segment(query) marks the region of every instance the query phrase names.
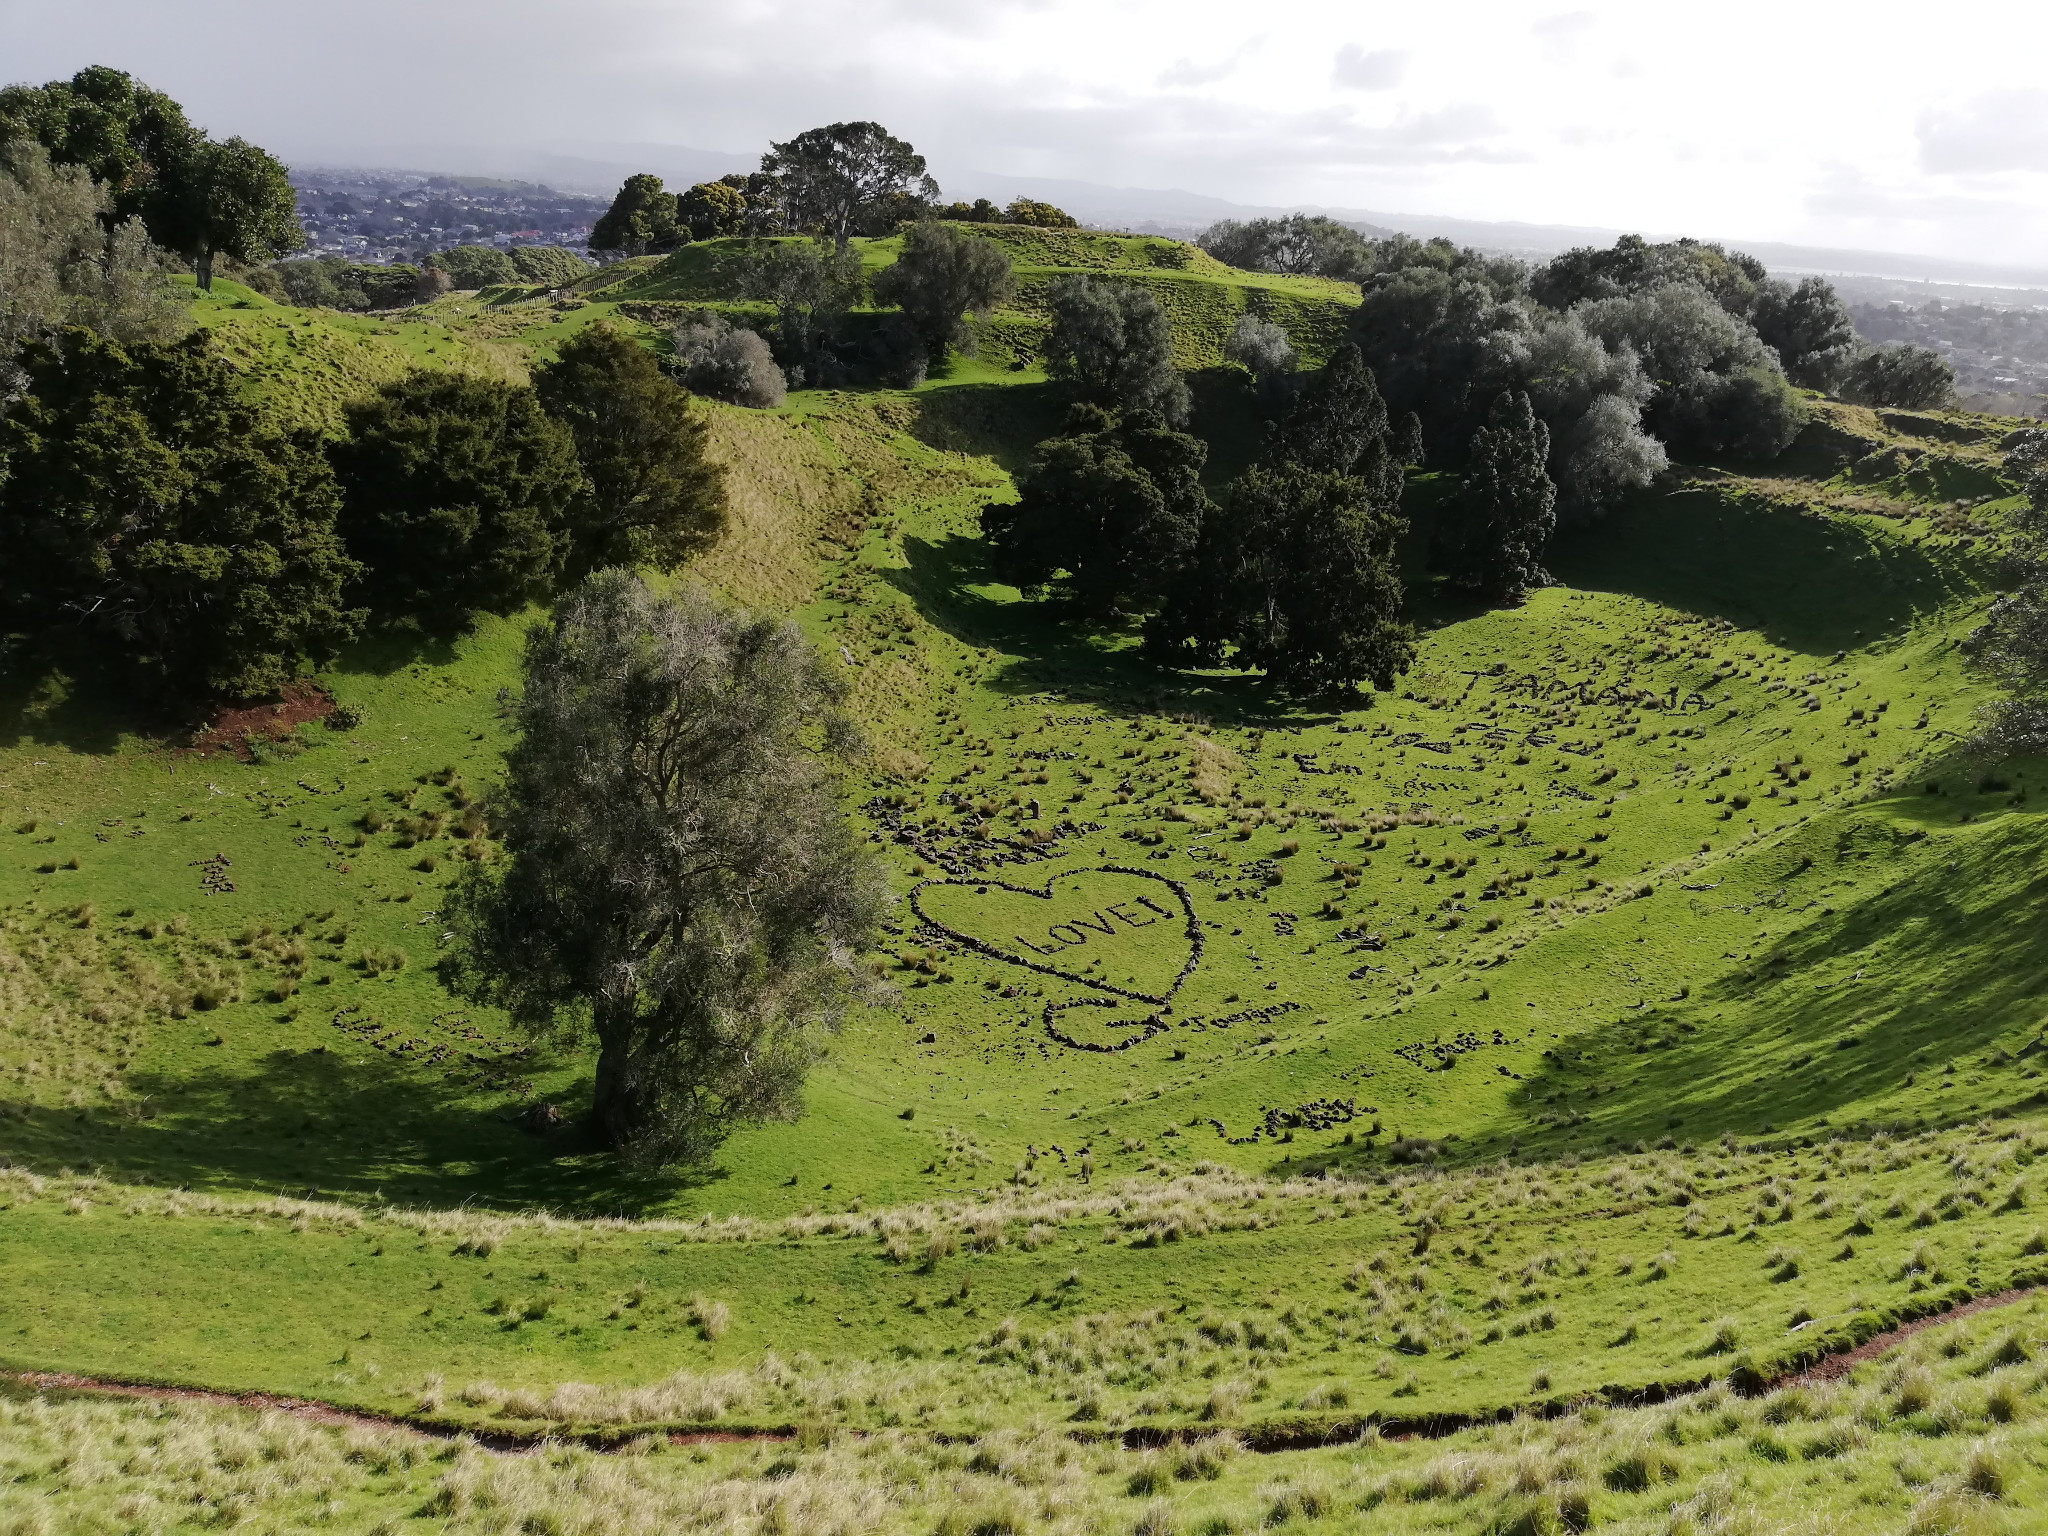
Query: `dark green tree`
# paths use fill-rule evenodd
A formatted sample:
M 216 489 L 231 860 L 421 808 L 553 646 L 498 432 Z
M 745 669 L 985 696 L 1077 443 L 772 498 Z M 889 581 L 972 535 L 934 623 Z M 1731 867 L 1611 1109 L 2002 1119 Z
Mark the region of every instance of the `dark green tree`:
M 1211 507 L 1199 478 L 1208 451 L 1199 439 L 1172 430 L 1157 416 L 1136 411 L 1120 418 L 1086 404 L 1073 407 L 1063 435 L 1041 442 L 1016 502 L 985 506 L 981 524 L 999 576 L 1030 592 L 1056 586 L 1087 620 L 1104 620 L 1158 599 L 1195 549 Z
M 1198 635 L 1197 651 L 1228 642 L 1233 665 L 1263 669 L 1274 690 L 1303 697 L 1349 696 L 1366 682 L 1384 691 L 1414 657 L 1414 631 L 1401 618 L 1402 593 L 1395 549 L 1408 524 L 1366 479 L 1283 462 L 1255 467 L 1236 483 L 1218 525 L 1217 546 L 1195 568 L 1223 582 L 1207 600 L 1212 618 Z
M 1954 402 L 1955 368 L 1945 357 L 1929 348 L 1903 343 L 1874 347 L 1860 354 L 1846 371 L 1842 387 L 1843 397 L 1858 403 L 1891 408 L 1924 409 L 1943 407 Z
M 68 81 L 54 81 L 41 86 L 16 85 L 0 89 L 0 140 L 27 139 L 42 144 L 55 164 L 81 166 L 109 192 L 109 224 L 140 216 L 147 220 L 154 183 L 164 168 L 203 136 L 191 126 L 177 102 L 118 70 L 94 65 L 79 71 Z
M 2004 696 L 1979 709 L 1975 747 L 1985 754 L 2003 757 L 2039 754 L 2048 748 L 2048 431 L 2030 428 L 2009 437 L 2005 468 L 2025 486 L 2028 505 L 2016 515 L 2006 551 L 2005 589 L 1989 607 L 1983 625 L 1966 639 L 1964 650 L 2003 690 Z
M 1188 389 L 1172 362 L 1172 329 L 1153 292 L 1139 285 L 1094 281 L 1083 274 L 1060 279 L 1046 299 L 1053 321 L 1043 349 L 1051 376 L 1074 384 L 1083 398 L 1113 410 L 1152 411 L 1174 426 L 1184 423 L 1192 404 Z
M 1358 346 L 1346 343 L 1333 353 L 1323 369 L 1314 375 L 1273 431 L 1264 458 L 1316 471 L 1364 478 L 1379 499 L 1397 506 L 1404 483 L 1406 466 L 1390 429 L 1389 414 L 1371 369 L 1366 366 Z
M 720 181 L 696 184 L 677 197 L 677 217 L 689 230 L 694 239 L 701 240 L 739 235 L 745 230 L 747 207 L 742 178 L 728 178 Z M 732 185 L 735 180 L 742 182 L 742 186 Z
M 1494 402 L 1485 425 L 1473 435 L 1462 485 L 1445 506 L 1437 543 L 1438 559 L 1454 584 L 1511 604 L 1549 580 L 1541 564 L 1555 525 L 1556 489 L 1546 470 L 1550 447 L 1548 427 L 1536 416 L 1526 393 L 1504 391 Z
M 885 890 L 872 855 L 845 821 L 830 775 L 858 749 L 835 679 L 792 624 L 723 609 L 696 589 L 658 598 L 626 571 L 599 571 L 529 634 L 505 781 L 491 803 L 509 858 L 472 865 L 448 905 L 459 940 L 450 977 L 465 994 L 500 1005 L 535 1034 L 596 1045 L 593 1121 L 598 1135 L 632 1164 L 655 1167 L 702 1162 L 740 1125 L 797 1115 L 804 1076 L 858 982 L 860 958 L 884 910 Z
M 1838 387 L 1862 346 L 1852 319 L 1830 282 L 1810 275 L 1795 286 L 1773 280 L 1760 283 L 1750 318 L 1761 340 L 1774 349 L 1788 378 L 1803 387 L 1830 391 Z
M 633 256 L 671 248 L 687 235 L 686 227 L 679 223 L 676 196 L 663 190 L 662 177 L 642 172 L 628 177 L 605 214 L 593 225 L 589 243 L 592 250 L 624 251 Z
M 1263 668 L 1274 689 L 1303 696 L 1350 695 L 1364 682 L 1385 689 L 1413 656 L 1413 631 L 1401 618 L 1402 587 L 1394 552 L 1407 526 L 1399 511 L 1406 469 L 1374 379 L 1354 346 L 1340 348 L 1272 431 L 1261 462 L 1235 484 L 1222 512 L 1207 519 L 1197 548 L 1176 577 L 1147 630 L 1148 651 L 1162 661 Z
M 144 219 L 156 241 L 189 261 L 201 288 L 210 290 L 215 258 L 223 255 L 246 265 L 270 260 L 303 246 L 305 238 L 297 217 L 296 198 L 283 163 L 262 149 L 236 136 L 223 141 L 189 140 L 159 171 L 144 204 Z
M 536 371 L 533 384 L 545 411 L 570 429 L 589 489 L 574 510 L 567 570 L 573 578 L 604 565 L 647 565 L 671 570 L 714 541 L 724 522 L 726 502 L 723 471 L 706 455 L 706 426 L 684 390 L 664 374 L 651 352 L 608 326 L 596 326 L 563 343 L 558 359 Z
M 927 172 L 925 158 L 875 121 L 840 122 L 803 132 L 788 142 L 773 143 L 761 163 L 762 172 L 777 179 L 787 227 L 794 231 L 816 230 L 829 236 L 842 251 L 853 234 L 869 230 L 877 208 L 887 208 L 894 217 L 912 217 L 939 197 L 939 187 Z
M 362 616 L 344 605 L 343 592 L 360 571 L 336 533 L 338 498 L 333 477 L 316 442 L 284 432 L 249 399 L 242 378 L 215 353 L 204 331 L 175 343 L 123 345 L 74 328 L 52 343 L 32 342 L 21 359 L 28 392 L 0 420 L 0 461 L 7 475 L 0 501 L 0 542 L 8 550 L 0 590 L 6 626 L 41 634 L 81 629 L 108 664 L 138 684 L 182 695 L 249 697 L 273 692 L 298 671 L 303 658 L 326 653 L 356 633 Z
M 431 633 L 454 633 L 480 611 L 508 612 L 551 593 L 572 547 L 571 514 L 589 493 L 570 430 L 548 415 L 531 387 L 457 374 L 416 372 L 348 407 L 346 436 L 330 449 L 344 496 L 342 526 L 350 553 L 370 568 L 365 591 L 372 608 L 387 616 L 413 615 Z
M 752 258 L 744 277 L 749 295 L 775 304 L 780 360 L 792 371 L 791 384 L 799 384 L 806 375 L 816 384 L 828 381 L 836 365 L 828 350 L 838 336 L 848 311 L 866 298 L 867 284 L 860 252 L 809 239 L 775 242 Z
M 983 318 L 1015 293 L 1009 255 L 994 242 L 964 233 L 948 224 L 928 220 L 913 224 L 905 234 L 898 260 L 877 274 L 872 285 L 878 302 L 899 306 L 934 358 L 942 357 L 950 345 L 972 352 L 974 335 L 965 322 L 970 314 Z

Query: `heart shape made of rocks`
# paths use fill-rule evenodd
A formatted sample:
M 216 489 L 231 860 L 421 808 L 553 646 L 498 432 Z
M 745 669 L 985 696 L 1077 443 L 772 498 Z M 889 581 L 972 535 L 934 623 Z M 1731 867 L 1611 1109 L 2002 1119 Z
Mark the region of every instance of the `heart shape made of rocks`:
M 921 920 L 986 956 L 1116 995 L 1163 1005 L 1199 963 L 1203 934 L 1191 899 L 1181 883 L 1154 873 L 1114 865 L 1063 871 L 1036 888 L 991 881 L 926 881 L 911 891 L 910 904 Z

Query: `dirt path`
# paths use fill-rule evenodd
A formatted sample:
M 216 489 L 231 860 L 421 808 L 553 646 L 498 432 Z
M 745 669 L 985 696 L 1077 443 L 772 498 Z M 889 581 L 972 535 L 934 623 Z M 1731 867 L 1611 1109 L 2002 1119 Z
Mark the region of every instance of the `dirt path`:
M 424 1424 L 402 1416 L 388 1416 L 343 1409 L 324 1402 L 251 1392 L 239 1394 L 198 1388 L 162 1386 L 52 1372 L 0 1371 L 0 1381 L 34 1389 L 161 1401 L 184 1401 L 263 1412 L 277 1412 L 328 1427 L 404 1432 L 445 1442 L 466 1438 L 486 1448 L 503 1453 L 527 1453 L 551 1444 L 579 1443 L 593 1449 L 617 1449 L 626 1439 L 594 1435 L 530 1435 Z M 673 1431 L 666 1437 L 676 1445 L 793 1439 L 794 1430 L 777 1429 L 750 1431 Z
M 0 1381 L 32 1389 L 162 1401 L 185 1401 L 264 1412 L 280 1412 L 327 1427 L 404 1432 L 443 1441 L 467 1438 L 488 1449 L 507 1454 L 527 1453 L 551 1444 L 579 1444 L 595 1450 L 614 1450 L 627 1443 L 626 1438 L 594 1434 L 548 1436 L 422 1424 L 407 1418 L 346 1410 L 324 1402 L 254 1392 L 238 1394 L 198 1388 L 172 1387 L 52 1372 L 0 1371 Z M 1830 1355 L 1804 1370 L 1772 1379 L 1769 1389 L 1836 1380 L 1919 1332 L 2040 1295 L 2042 1287 L 2028 1286 L 1978 1298 L 1893 1328 L 1850 1350 Z M 676 1445 L 790 1440 L 796 1432 L 788 1428 L 735 1431 L 671 1431 L 666 1438 Z M 1490 1414 L 1426 1424 L 1390 1423 L 1381 1428 L 1388 1438 L 1436 1437 L 1494 1419 Z M 1262 1445 L 1256 1430 L 1247 1437 L 1253 1451 L 1301 1448 L 1290 1438 Z
M 1931 1327 L 1955 1322 L 1980 1312 L 2010 1305 L 2038 1294 L 2041 1288 L 2030 1285 L 1982 1297 L 1907 1323 L 1872 1338 L 1856 1348 L 1828 1356 L 1802 1371 L 1772 1380 L 1771 1388 L 1838 1380 L 1859 1365 L 1881 1355 L 1908 1337 Z

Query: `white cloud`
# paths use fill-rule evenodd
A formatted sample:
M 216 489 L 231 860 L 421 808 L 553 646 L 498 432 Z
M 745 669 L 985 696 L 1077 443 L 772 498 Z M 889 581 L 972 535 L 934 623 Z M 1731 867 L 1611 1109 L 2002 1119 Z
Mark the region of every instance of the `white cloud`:
M 1956 107 L 1934 107 L 1922 113 L 1917 124 L 1921 166 L 1936 174 L 1963 174 L 2012 171 L 2048 173 L 2048 90 L 2016 89 L 1980 95 Z
M 1581 41 L 1594 27 L 1596 19 L 1591 11 L 1576 11 L 1545 16 L 1531 24 L 1530 29 L 1550 63 L 1566 63 L 1574 56 Z
M 1367 52 L 1355 43 L 1343 45 L 1335 55 L 1332 77 L 1335 84 L 1348 90 L 1377 91 L 1390 89 L 1400 84 L 1408 65 L 1409 53 L 1401 49 L 1380 49 Z
M 1975 0 L 1968 25 L 1896 26 L 1880 14 L 1848 26 L 1823 0 L 1721 0 L 1710 26 L 1680 7 L 1569 0 L 1553 13 L 1505 0 L 1467 0 L 1455 7 L 1374 7 L 1365 26 L 1355 0 L 1302 0 L 1264 10 L 1219 0 L 885 0 L 857 7 L 830 0 L 356 0 L 347 14 L 272 0 L 208 0 L 203 28 L 164 0 L 0 0 L 8 78 L 44 80 L 99 61 L 129 70 L 186 102 L 199 122 L 298 154 L 334 157 L 390 144 L 685 144 L 746 155 L 817 122 L 874 117 L 919 145 L 944 180 L 949 167 L 1195 191 L 1268 206 L 1293 203 L 1835 244 L 1883 238 L 1958 256 L 2042 262 L 2039 172 L 2048 165 L 2048 111 L 2036 64 L 2048 49 L 2048 11 L 2035 0 Z

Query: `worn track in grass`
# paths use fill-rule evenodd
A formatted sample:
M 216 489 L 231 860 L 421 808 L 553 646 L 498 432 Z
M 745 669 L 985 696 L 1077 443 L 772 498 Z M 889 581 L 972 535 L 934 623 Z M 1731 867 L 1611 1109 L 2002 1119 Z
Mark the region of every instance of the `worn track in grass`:
M 345 1409 L 317 1400 L 254 1392 L 240 1393 L 43 1371 L 0 1371 L 0 1383 L 46 1392 L 208 1404 L 289 1415 L 325 1427 L 404 1431 L 439 1440 L 465 1439 L 497 1453 L 522 1454 L 553 1444 L 573 1444 L 595 1450 L 619 1450 L 640 1436 L 593 1434 L 529 1434 L 456 1428 L 399 1415 L 387 1416 Z M 1765 1390 L 1839 1379 L 1919 1332 L 2037 1296 L 2042 1287 L 2028 1285 L 1973 1299 L 1900 1325 L 1798 1371 L 1769 1378 Z M 1246 1447 L 1255 1452 L 1297 1450 L 1359 1438 L 1374 1428 L 1387 1439 L 1437 1438 L 1501 1419 L 1520 1409 L 1495 1413 L 1468 1413 L 1345 1421 L 1317 1438 L 1288 1429 L 1266 1434 L 1256 1425 L 1243 1432 Z M 784 1426 L 741 1430 L 674 1430 L 665 1436 L 674 1445 L 795 1440 L 797 1428 Z M 1645 1390 L 1614 1397 L 1612 1406 L 1646 1406 L 1705 1387 L 1706 1381 L 1688 1387 Z M 1179 1432 L 1137 1428 L 1119 1436 L 1127 1449 L 1158 1445 L 1180 1437 Z M 1557 1404 L 1547 1418 L 1570 1411 L 1570 1405 Z

